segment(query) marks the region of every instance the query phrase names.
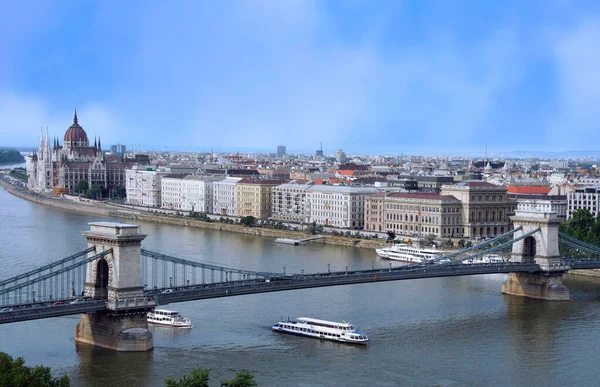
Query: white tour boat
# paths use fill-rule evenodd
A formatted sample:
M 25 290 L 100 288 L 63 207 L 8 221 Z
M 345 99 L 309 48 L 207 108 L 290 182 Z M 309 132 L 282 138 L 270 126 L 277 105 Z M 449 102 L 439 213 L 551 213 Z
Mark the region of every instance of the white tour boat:
M 430 248 L 431 249 L 414 247 L 407 244 L 394 244 L 394 245 L 376 249 L 377 254 L 381 257 L 402 262 L 415 264 L 428 263 L 438 256 L 442 255 L 443 251 L 438 249 Z
M 352 324 L 344 322 L 335 322 L 310 318 L 305 317 L 301 317 L 293 321 L 281 321 L 273 326 L 271 330 L 282 332 L 322 339 L 348 343 L 367 344 L 369 340 L 365 332 L 357 331 Z
M 183 328 L 191 328 L 192 324 L 191 319 L 183 317 L 176 311 L 169 310 L 163 309 L 155 309 L 154 311 L 147 314 L 147 319 L 148 323 L 167 326 Z

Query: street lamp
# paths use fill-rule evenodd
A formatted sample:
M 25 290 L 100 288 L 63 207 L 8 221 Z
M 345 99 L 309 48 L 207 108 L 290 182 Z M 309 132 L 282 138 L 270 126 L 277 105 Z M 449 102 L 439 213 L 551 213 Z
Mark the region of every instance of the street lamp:
M 172 277 L 169 277 L 169 281 L 170 283 L 169 287 L 172 287 Z
M 327 265 L 328 269 L 328 273 L 330 273 L 330 264 L 328 263 Z

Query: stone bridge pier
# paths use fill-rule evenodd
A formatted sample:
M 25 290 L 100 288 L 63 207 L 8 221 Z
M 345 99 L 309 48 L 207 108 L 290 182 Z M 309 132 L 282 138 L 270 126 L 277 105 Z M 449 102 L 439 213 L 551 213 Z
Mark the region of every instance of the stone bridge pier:
M 560 221 L 554 212 L 549 212 L 517 210 L 511 219 L 515 227 L 523 227 L 513 235 L 515 239 L 534 230 L 539 229 L 536 233 L 513 244 L 511 262 L 528 263 L 537 263 L 540 267 L 541 271 L 537 273 L 511 273 L 502 285 L 502 293 L 519 296 L 548 300 L 570 300 L 569 291 L 562 283 L 562 277 L 571 267 L 562 263 L 559 249 L 558 236 Z
M 84 293 L 86 297 L 106 300 L 107 311 L 81 314 L 75 337 L 75 341 L 120 351 L 145 351 L 153 349 L 153 336 L 149 330 L 146 315 L 156 305 L 153 300 L 144 299 L 140 256 L 141 242 L 147 236 L 140 233 L 138 225 L 104 222 L 90 223 L 90 230 L 82 233 L 88 239 L 88 247 L 95 247 L 97 251 L 90 256 L 112 248 L 112 253 L 87 264 L 86 280 Z

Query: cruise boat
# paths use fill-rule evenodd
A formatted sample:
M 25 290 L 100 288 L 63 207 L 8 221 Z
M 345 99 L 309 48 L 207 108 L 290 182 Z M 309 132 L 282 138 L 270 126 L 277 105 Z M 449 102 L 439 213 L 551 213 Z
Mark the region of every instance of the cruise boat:
M 162 309 L 155 309 L 154 311 L 147 314 L 147 319 L 148 323 L 152 324 L 175 327 L 182 328 L 192 328 L 192 324 L 190 319 L 181 316 L 179 312 L 170 310 Z
M 431 249 L 415 247 L 407 244 L 394 244 L 394 245 L 376 249 L 377 254 L 381 257 L 402 262 L 416 264 L 428 263 L 438 256 L 442 255 L 443 251 L 436 249 Z
M 274 325 L 271 330 L 281 332 L 322 339 L 347 343 L 367 344 L 369 340 L 365 332 L 357 331 L 352 324 L 344 322 L 335 322 L 304 317 L 300 317 L 294 321 L 281 321 Z

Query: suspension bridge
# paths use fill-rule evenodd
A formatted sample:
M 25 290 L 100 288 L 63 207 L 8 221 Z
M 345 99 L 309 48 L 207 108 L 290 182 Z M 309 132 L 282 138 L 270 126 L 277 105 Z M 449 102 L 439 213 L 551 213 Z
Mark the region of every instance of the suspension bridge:
M 146 236 L 140 233 L 137 225 L 102 222 L 90 223 L 90 230 L 82 233 L 88 239 L 88 248 L 57 261 L 4 280 L 0 280 L 0 324 L 69 315 L 80 314 L 76 335 L 78 341 L 122 351 L 141 351 L 153 348 L 152 336 L 147 328 L 146 313 L 159 305 L 186 301 L 320 287 L 440 277 L 505 273 L 509 274 L 500 291 L 506 294 L 552 300 L 569 300 L 568 289 L 562 285 L 562 275 L 570 270 L 600 268 L 600 248 L 583 242 L 557 231 L 559 222 L 554 213 L 518 211 L 513 219 L 514 229 L 504 234 L 471 247 L 440 256 L 425 264 L 362 270 L 328 271 L 317 273 L 289 273 L 246 270 L 186 259 L 142 248 L 141 243 Z M 502 254 L 507 258 L 501 262 L 484 260 L 491 254 Z

